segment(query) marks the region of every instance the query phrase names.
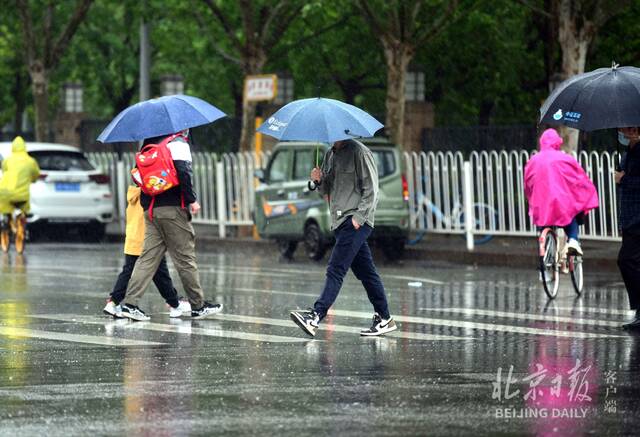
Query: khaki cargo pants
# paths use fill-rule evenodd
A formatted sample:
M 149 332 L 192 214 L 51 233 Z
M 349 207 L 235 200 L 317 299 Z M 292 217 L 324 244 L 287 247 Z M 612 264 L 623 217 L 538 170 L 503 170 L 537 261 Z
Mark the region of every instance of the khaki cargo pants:
M 150 283 L 164 255 L 168 251 L 177 270 L 184 289 L 191 305 L 194 310 L 202 307 L 204 303 L 204 295 L 200 282 L 195 253 L 195 233 L 187 211 L 179 207 L 167 206 L 153 208 L 153 222 L 149 218 L 148 212 L 145 212 L 145 225 L 144 248 L 136 263 L 126 292 L 126 296 L 123 303 L 137 306 L 146 289 Z

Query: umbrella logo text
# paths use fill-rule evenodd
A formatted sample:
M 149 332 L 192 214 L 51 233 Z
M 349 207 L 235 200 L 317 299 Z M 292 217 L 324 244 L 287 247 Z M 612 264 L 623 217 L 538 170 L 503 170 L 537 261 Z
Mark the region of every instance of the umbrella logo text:
M 288 124 L 287 122 L 283 122 L 279 120 L 274 117 L 270 117 L 268 120 L 269 126 L 269 130 L 275 131 L 279 131 L 281 127 L 282 128 L 286 127 Z

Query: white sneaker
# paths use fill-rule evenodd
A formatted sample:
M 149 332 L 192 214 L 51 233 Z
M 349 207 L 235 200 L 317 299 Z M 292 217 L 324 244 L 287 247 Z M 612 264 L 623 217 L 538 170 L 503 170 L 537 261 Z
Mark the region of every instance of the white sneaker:
M 172 318 L 178 318 L 182 316 L 183 315 L 183 311 L 181 310 L 179 306 L 174 308 L 174 307 L 169 306 L 169 317 Z
M 377 336 L 385 334 L 396 330 L 397 326 L 394 320 L 390 317 L 388 320 L 382 319 L 378 313 L 374 313 L 372 326 L 368 329 L 360 331 L 361 336 Z
M 121 318 L 123 317 L 121 313 L 122 309 L 120 305 L 116 305 L 111 299 L 108 299 L 103 311 L 104 314 L 109 315 L 115 318 Z
M 567 244 L 567 254 L 570 255 L 577 255 L 582 256 L 583 254 L 580 244 L 577 240 L 573 239 L 569 239 L 568 243 Z
M 222 311 L 223 305 L 221 304 L 212 304 L 205 301 L 203 307 L 197 310 L 191 309 L 191 315 L 193 319 L 201 319 L 209 317 L 217 314 Z
M 180 299 L 178 308 L 183 312 L 181 313 L 185 313 L 189 314 L 191 311 L 192 310 L 190 302 L 186 299 L 182 298 L 184 299 Z
M 295 323 L 306 333 L 312 337 L 315 337 L 319 324 L 319 315 L 313 309 L 309 309 L 305 311 L 290 311 L 290 317 L 294 323 Z
M 136 321 L 147 321 L 151 318 L 145 314 L 138 306 L 125 304 L 122 307 L 122 313 L 121 311 L 122 316 Z
M 184 315 L 190 315 L 191 311 L 191 306 L 188 300 L 181 298 L 179 301 L 179 305 L 175 308 L 168 305 L 170 318 L 178 318 Z

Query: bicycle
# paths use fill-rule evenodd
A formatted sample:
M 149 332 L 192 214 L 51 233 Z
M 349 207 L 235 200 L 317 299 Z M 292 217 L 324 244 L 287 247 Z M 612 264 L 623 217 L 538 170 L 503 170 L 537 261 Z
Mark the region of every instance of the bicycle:
M 446 214 L 426 197 L 422 195 L 420 200 L 416 204 L 416 213 L 419 223 L 421 220 L 426 229 L 428 222 L 426 214 L 429 213 L 433 216 L 435 222 L 439 223 L 443 229 L 464 229 L 465 225 L 464 205 L 459 201 L 455 201 L 449 214 Z M 496 210 L 489 205 L 481 203 L 473 203 L 474 221 L 474 230 L 480 230 L 487 229 L 496 230 L 498 222 L 498 214 Z M 493 238 L 492 234 L 488 233 L 483 235 L 474 236 L 474 244 L 478 245 L 487 243 Z M 423 238 L 427 231 L 425 228 L 415 239 L 408 241 L 408 245 L 415 245 Z
M 27 218 L 25 213 L 21 209 L 17 208 L 10 214 L 4 214 L 0 216 L 0 245 L 4 253 L 8 253 L 13 239 L 17 253 L 21 254 L 24 252 L 26 236 L 26 224 Z
M 569 252 L 564 250 L 564 244 L 567 240 L 565 235 L 562 240 L 562 249 L 559 244 L 559 238 L 557 232 L 557 227 L 545 227 L 541 232 L 538 238 L 539 246 L 539 268 L 544 291 L 550 299 L 555 299 L 558 291 L 561 271 L 570 273 L 571 278 L 574 290 L 579 297 L 582 293 L 584 284 L 583 275 L 583 261 L 582 256 L 574 252 Z

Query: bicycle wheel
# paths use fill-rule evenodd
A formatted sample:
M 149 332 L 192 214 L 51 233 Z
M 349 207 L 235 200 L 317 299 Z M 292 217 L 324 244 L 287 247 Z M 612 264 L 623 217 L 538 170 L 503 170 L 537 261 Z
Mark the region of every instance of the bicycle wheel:
M 3 252 L 8 253 L 10 246 L 11 228 L 6 216 L 2 216 L 0 219 L 0 245 Z
M 557 257 L 557 236 L 551 231 L 543 232 L 541 239 L 541 243 L 543 246 L 541 248 L 540 263 L 539 267 L 541 276 L 541 280 L 545 292 L 550 299 L 554 299 L 557 294 L 559 286 L 559 275 Z
M 15 242 L 16 251 L 18 254 L 22 254 L 24 250 L 25 243 L 26 225 L 26 217 L 22 214 L 16 217 L 16 221 Z
M 581 256 L 575 255 L 570 255 L 568 259 L 570 274 L 575 293 L 580 296 L 583 290 L 584 281 L 583 278 L 583 261 Z

